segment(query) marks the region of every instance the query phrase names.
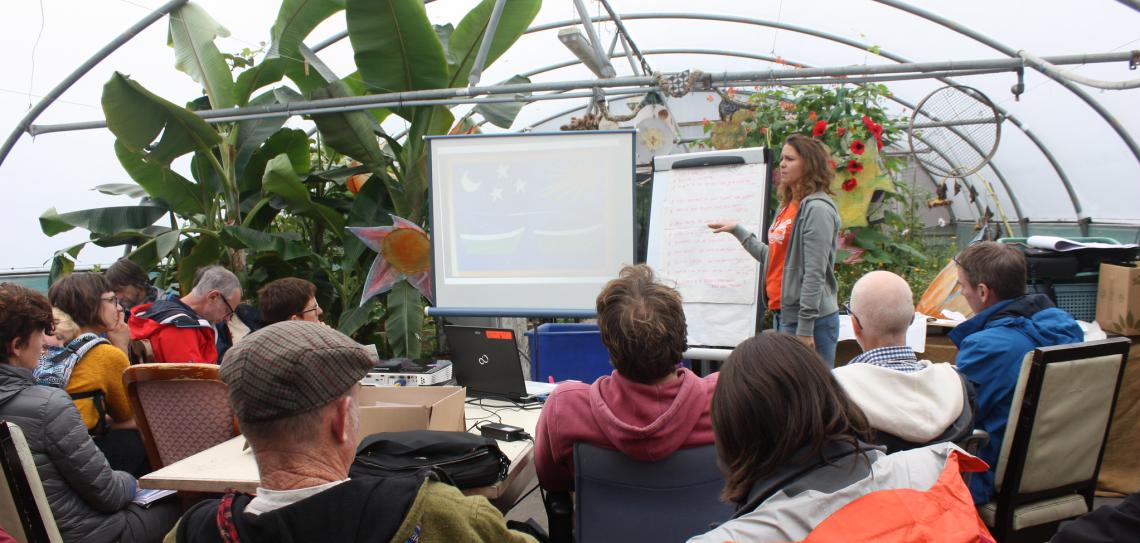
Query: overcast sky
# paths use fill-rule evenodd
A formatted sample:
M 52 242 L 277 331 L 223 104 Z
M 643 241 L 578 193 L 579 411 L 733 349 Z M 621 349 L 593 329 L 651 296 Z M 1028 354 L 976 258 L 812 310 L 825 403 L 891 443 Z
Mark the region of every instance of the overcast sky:
M 0 253 L 0 270 L 44 267 L 54 251 L 88 239 L 86 232 L 76 230 L 49 238 L 41 233 L 36 218 L 51 206 L 63 211 L 134 203 L 128 198 L 102 195 L 90 189 L 98 184 L 129 181 L 112 153 L 113 137 L 104 129 L 23 137 L 0 168 L 4 205 L 0 220 L 4 243 Z M 8 24 L 0 35 L 0 45 L 6 52 L 5 75 L 0 81 L 0 131 L 5 138 L 30 106 L 99 48 L 162 2 L 158 0 L 3 0 L 0 13 Z M 1018 103 L 1008 94 L 1012 76 L 967 79 L 1028 123 L 1048 143 L 1076 185 L 1087 210 L 1094 218 L 1140 220 L 1140 168 L 1116 135 L 1088 107 L 1057 86 L 1032 73 L 1026 77 L 1030 90 Z M 627 13 L 701 11 L 776 20 L 819 29 L 880 46 L 919 62 L 1000 57 L 996 52 L 935 25 L 869 1 L 751 1 L 610 0 L 618 10 Z M 1091 53 L 1140 48 L 1140 14 L 1113 0 L 1024 2 L 971 0 L 956 2 L 914 2 L 1019 48 L 1041 55 Z M 824 66 L 887 62 L 869 53 L 787 32 L 775 32 L 761 27 L 698 22 L 630 21 L 627 25 L 642 49 L 677 47 L 738 50 L 774 54 Z M 102 119 L 99 101 L 102 85 L 115 70 L 127 73 L 153 91 L 178 104 L 198 95 L 195 83 L 173 68 L 173 51 L 167 47 L 165 19 L 143 32 L 85 76 L 35 122 L 49 124 Z M 1072 219 L 1073 210 L 1052 169 L 1030 143 L 1007 123 L 997 160 L 1022 203 L 1040 218 Z M 268 0 L 197 0 L 232 36 L 219 42 L 221 50 L 235 52 L 267 40 L 279 3 Z M 506 79 L 510 75 L 571 58 L 551 31 L 525 37 L 486 73 L 484 84 Z M 654 68 L 665 72 L 697 67 L 706 71 L 762 70 L 769 65 L 760 61 L 707 56 L 673 55 L 649 57 Z M 1140 137 L 1140 91 L 1108 92 L 1090 90 L 1136 137 Z M 441 0 L 428 5 L 429 17 L 436 23 L 457 22 L 474 3 L 464 0 Z M 577 17 L 571 0 L 545 0 L 539 23 Z M 347 39 L 322 55 L 340 75 L 354 70 Z M 1080 73 L 1112 80 L 1135 79 L 1140 73 L 1118 65 L 1084 67 Z M 525 108 L 516 127 L 577 104 L 558 101 Z M 80 256 L 81 264 L 108 263 L 121 254 L 121 248 L 88 247 Z M 932 81 L 901 83 L 891 88 L 914 102 L 939 85 Z M 583 68 L 569 68 L 534 78 L 545 81 L 589 78 Z M 343 14 L 319 27 L 309 39 L 312 44 L 344 27 Z M 629 74 L 628 62 L 614 62 L 619 74 Z M 603 35 L 612 35 L 612 25 L 603 26 Z

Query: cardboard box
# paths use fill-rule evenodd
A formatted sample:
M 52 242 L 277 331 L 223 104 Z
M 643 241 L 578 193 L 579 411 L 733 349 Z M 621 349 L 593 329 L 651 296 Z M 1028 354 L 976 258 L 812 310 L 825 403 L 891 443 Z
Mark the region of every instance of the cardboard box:
M 360 409 L 359 422 L 359 439 L 375 433 L 426 429 L 449 431 L 466 431 L 465 406 L 466 392 L 464 387 L 448 386 L 413 387 L 383 387 L 361 386 L 358 400 Z
M 1096 320 L 1102 329 L 1126 336 L 1140 335 L 1140 269 L 1134 264 L 1129 266 L 1106 263 L 1101 263 L 1097 296 Z

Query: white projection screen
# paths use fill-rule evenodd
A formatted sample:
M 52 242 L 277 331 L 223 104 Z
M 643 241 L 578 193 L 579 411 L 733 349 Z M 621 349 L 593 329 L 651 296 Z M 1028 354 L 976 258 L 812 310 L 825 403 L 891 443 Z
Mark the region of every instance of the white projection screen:
M 530 134 L 445 136 L 428 138 L 435 307 L 428 310 L 434 315 L 547 316 L 591 316 L 594 312 L 596 294 L 623 266 L 634 262 L 634 131 L 591 131 Z

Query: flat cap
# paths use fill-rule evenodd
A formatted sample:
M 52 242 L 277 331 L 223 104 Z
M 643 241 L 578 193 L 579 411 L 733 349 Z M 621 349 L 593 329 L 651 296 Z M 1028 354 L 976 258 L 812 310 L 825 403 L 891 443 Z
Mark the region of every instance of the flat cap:
M 371 370 L 372 362 L 366 348 L 338 331 L 319 323 L 303 321 L 285 321 L 270 325 L 245 337 L 226 352 L 220 370 L 220 377 L 227 384 L 230 402 L 240 422 L 261 422 L 295 415 L 321 407 L 342 396 Z

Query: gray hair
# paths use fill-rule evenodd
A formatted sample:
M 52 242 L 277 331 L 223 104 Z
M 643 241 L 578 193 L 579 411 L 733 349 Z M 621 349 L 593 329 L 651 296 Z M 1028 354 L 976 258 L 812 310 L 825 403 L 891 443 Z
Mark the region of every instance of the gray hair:
M 904 336 L 914 317 L 913 295 L 907 282 L 896 274 L 880 270 L 868 273 L 858 280 L 853 287 L 851 297 L 851 309 L 867 336 L 884 338 Z
M 212 290 L 217 290 L 224 296 L 228 296 L 241 288 L 240 282 L 236 275 L 222 266 L 217 265 L 213 265 L 201 269 L 199 278 L 196 282 L 192 289 L 192 293 L 199 296 L 207 296 Z

